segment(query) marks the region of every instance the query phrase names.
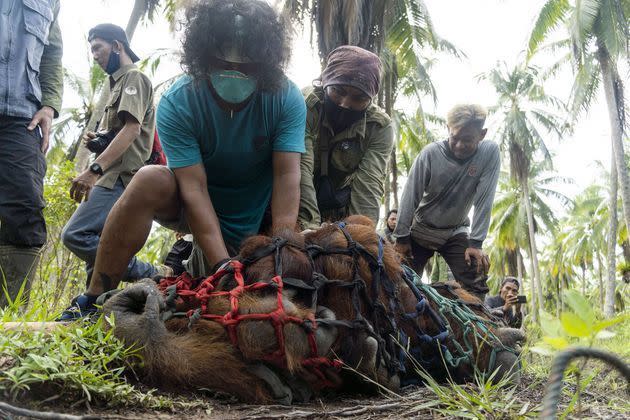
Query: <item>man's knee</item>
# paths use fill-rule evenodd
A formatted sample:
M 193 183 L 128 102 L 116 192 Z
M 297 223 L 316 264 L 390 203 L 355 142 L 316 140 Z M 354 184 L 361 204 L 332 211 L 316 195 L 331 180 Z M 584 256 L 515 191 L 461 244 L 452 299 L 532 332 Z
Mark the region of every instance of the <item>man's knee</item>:
M 64 245 L 67 248 L 72 252 L 76 254 L 81 249 L 85 247 L 85 241 L 80 237 L 82 236 L 77 226 L 75 226 L 69 223 L 62 229 L 61 238 Z
M 154 208 L 159 208 L 165 201 L 173 198 L 177 193 L 177 184 L 173 172 L 165 166 L 157 165 L 149 165 L 141 168 L 135 175 L 122 196 L 120 201 L 127 204 L 137 204 Z
M 70 249 L 72 251 L 73 246 L 76 242 L 74 232 L 70 224 L 66 224 L 63 229 L 61 235 L 62 242 L 66 248 Z

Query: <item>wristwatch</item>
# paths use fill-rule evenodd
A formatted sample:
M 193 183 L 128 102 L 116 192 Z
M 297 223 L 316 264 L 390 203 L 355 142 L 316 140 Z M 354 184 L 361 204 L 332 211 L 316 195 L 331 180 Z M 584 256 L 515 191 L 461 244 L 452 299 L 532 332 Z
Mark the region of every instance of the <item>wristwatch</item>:
M 92 173 L 103 176 L 103 170 L 99 163 L 94 162 L 89 167 L 89 169 Z

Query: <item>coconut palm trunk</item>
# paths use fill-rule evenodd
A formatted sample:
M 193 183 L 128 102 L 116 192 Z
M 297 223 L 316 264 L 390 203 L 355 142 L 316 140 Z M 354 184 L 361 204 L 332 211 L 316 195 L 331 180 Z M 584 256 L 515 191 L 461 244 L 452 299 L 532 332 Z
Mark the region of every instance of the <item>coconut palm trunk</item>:
M 630 176 L 625 161 L 625 157 L 623 141 L 623 123 L 622 118 L 624 105 L 622 84 L 617 71 L 605 46 L 600 43 L 598 43 L 597 56 L 600 66 L 602 75 L 602 79 L 608 110 L 609 117 L 611 128 L 611 133 L 613 156 L 618 175 L 619 185 L 622 201 L 623 215 L 626 225 L 630 227 Z
M 610 217 L 610 225 L 608 234 L 607 255 L 608 264 L 606 288 L 605 296 L 604 313 L 606 317 L 610 317 L 614 316 L 615 291 L 616 287 L 616 247 L 618 224 L 617 205 L 618 183 L 617 168 L 614 156 L 611 161 L 609 209 Z
M 384 196 L 385 218 L 391 209 L 391 194 L 390 187 L 391 189 L 390 178 L 390 173 L 391 159 L 386 163 L 386 168 L 384 184 Z
M 390 159 L 391 163 L 391 192 L 393 195 L 393 202 L 394 208 L 399 209 L 398 186 L 398 174 L 396 158 L 396 150 L 395 146 L 392 150 Z
M 605 289 L 603 279 L 604 263 L 603 263 L 601 254 L 598 250 L 595 254 L 596 254 L 598 263 L 598 267 L 599 295 L 600 310 L 604 311 L 604 299 Z
M 520 285 L 524 288 L 523 283 L 523 263 L 522 256 L 520 251 L 521 250 L 517 248 L 516 252 L 517 262 L 517 277 Z
M 529 252 L 530 256 L 529 260 L 530 270 L 530 282 L 531 302 L 532 320 L 534 323 L 538 323 L 538 317 L 539 313 L 538 308 L 538 300 L 536 296 L 535 277 L 533 273 L 535 272 L 535 268 L 533 263 L 532 252 L 530 247 Z
M 521 179 L 521 184 L 524 197 L 524 201 L 528 223 L 528 229 L 530 248 L 530 254 L 532 269 L 532 305 L 534 309 L 534 313 L 539 310 L 542 310 L 542 306 L 543 300 L 538 258 L 538 253 L 535 239 L 534 220 L 532 207 L 529 190 L 528 182 L 527 178 Z

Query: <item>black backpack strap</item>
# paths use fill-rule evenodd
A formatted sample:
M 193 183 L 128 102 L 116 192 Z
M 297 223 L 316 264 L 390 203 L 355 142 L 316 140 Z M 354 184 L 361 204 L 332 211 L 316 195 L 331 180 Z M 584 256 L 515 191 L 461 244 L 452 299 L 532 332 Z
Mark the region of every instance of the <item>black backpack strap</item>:
M 328 176 L 329 156 L 329 148 L 330 142 L 329 133 L 322 134 L 324 129 L 323 124 L 323 108 L 319 120 L 319 125 L 318 140 L 320 151 L 320 176 Z

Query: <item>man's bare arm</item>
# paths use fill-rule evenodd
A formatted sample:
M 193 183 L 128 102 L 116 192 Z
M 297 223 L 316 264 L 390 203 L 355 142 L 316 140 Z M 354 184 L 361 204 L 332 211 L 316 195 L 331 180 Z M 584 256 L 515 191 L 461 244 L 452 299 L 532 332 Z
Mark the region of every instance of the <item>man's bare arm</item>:
M 201 163 L 187 167 L 173 169 L 177 182 L 187 221 L 192 233 L 211 266 L 224 259 L 229 257 L 220 229 L 220 224 L 207 190 L 207 180 L 205 170 Z
M 133 142 L 139 135 L 141 131 L 141 124 L 133 117 L 125 112 L 126 116 L 124 125 L 104 151 L 98 157 L 94 162 L 98 163 L 102 168 L 104 172 L 113 165 L 127 150 Z
M 273 188 L 271 205 L 272 217 L 272 231 L 283 228 L 295 229 L 297 221 L 300 199 L 300 181 L 301 177 L 300 166 L 300 162 L 301 154 L 289 152 L 273 152 Z

